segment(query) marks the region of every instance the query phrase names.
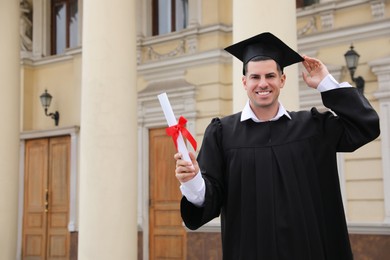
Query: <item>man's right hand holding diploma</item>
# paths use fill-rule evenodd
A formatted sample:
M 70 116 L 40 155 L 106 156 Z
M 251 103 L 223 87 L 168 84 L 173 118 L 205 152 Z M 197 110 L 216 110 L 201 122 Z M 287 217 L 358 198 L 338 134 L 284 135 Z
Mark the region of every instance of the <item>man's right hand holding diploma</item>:
M 189 152 L 189 156 L 192 162 L 186 161 L 182 159 L 182 153 L 177 153 L 173 156 L 176 161 L 176 166 L 175 175 L 181 184 L 180 188 L 182 195 L 186 197 L 188 201 L 196 206 L 200 207 L 204 204 L 205 196 L 205 183 L 200 173 L 200 169 L 197 161 L 196 160 L 195 155 L 191 152 Z
M 176 176 L 180 183 L 184 183 L 194 178 L 195 176 L 199 171 L 199 167 L 194 154 L 191 152 L 189 152 L 189 157 L 190 155 L 191 162 L 183 160 L 182 158 L 182 154 L 177 152 L 174 156 L 175 161 L 176 159 L 176 168 L 175 172 Z

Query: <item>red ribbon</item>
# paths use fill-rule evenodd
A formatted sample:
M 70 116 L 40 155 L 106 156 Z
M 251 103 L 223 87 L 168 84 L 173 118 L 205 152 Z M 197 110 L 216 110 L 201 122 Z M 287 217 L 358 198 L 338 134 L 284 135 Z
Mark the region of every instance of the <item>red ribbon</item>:
M 167 128 L 166 127 L 166 131 L 167 135 L 172 136 L 176 149 L 178 149 L 177 143 L 177 139 L 180 133 L 188 140 L 194 149 L 195 151 L 197 147 L 197 144 L 195 140 L 189 131 L 185 128 L 185 123 L 186 125 L 187 121 L 182 115 L 179 119 L 178 124 L 176 125 L 171 126 Z

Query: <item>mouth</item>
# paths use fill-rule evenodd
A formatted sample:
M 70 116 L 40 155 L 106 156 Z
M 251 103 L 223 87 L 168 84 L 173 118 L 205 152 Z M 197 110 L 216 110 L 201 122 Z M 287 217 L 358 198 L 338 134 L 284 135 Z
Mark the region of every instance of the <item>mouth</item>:
M 255 93 L 260 96 L 265 96 L 270 94 L 272 92 L 268 90 L 262 90 L 260 91 L 256 91 Z

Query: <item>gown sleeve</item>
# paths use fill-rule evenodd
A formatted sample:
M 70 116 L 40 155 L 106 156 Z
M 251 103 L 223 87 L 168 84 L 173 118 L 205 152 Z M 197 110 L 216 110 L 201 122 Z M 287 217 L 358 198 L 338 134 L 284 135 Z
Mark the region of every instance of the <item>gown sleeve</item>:
M 338 133 L 333 136 L 328 137 L 333 138 L 336 143 L 336 148 L 337 152 L 351 152 L 373 140 L 380 135 L 379 120 L 379 116 L 366 99 L 356 88 L 341 88 L 323 92 L 321 94 L 324 105 L 335 113 L 336 117 L 335 118 L 332 114 L 328 120 L 324 120 L 324 130 L 327 135 L 332 135 L 328 133 Z
M 182 198 L 181 203 L 181 213 L 183 221 L 188 228 L 194 230 L 220 215 L 221 208 L 224 196 L 224 185 L 223 183 L 224 163 L 221 139 L 222 139 L 221 132 L 221 123 L 219 118 L 214 118 L 206 129 L 202 144 L 202 148 L 199 153 L 197 160 L 201 169 L 201 173 L 206 185 L 205 200 L 203 207 L 198 207 L 189 202 L 185 197 Z

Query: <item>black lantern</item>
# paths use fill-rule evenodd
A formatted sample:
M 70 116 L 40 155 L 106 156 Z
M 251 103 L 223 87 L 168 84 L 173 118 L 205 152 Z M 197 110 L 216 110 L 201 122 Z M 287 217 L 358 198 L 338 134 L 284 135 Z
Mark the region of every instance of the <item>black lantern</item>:
M 46 116 L 50 116 L 55 121 L 55 125 L 58 126 L 59 120 L 59 112 L 57 111 L 54 112 L 56 113 L 47 113 L 48 107 L 49 107 L 51 103 L 52 97 L 47 91 L 47 88 L 44 93 L 40 95 L 40 98 L 42 106 L 44 107 L 45 113 Z
M 356 69 L 357 68 L 360 55 L 355 51 L 353 46 L 351 43 L 350 49 L 344 54 L 348 70 L 349 70 L 351 77 L 352 81 L 355 82 L 357 88 L 362 94 L 364 91 L 365 80 L 360 76 L 359 76 L 355 78 L 354 76 Z

